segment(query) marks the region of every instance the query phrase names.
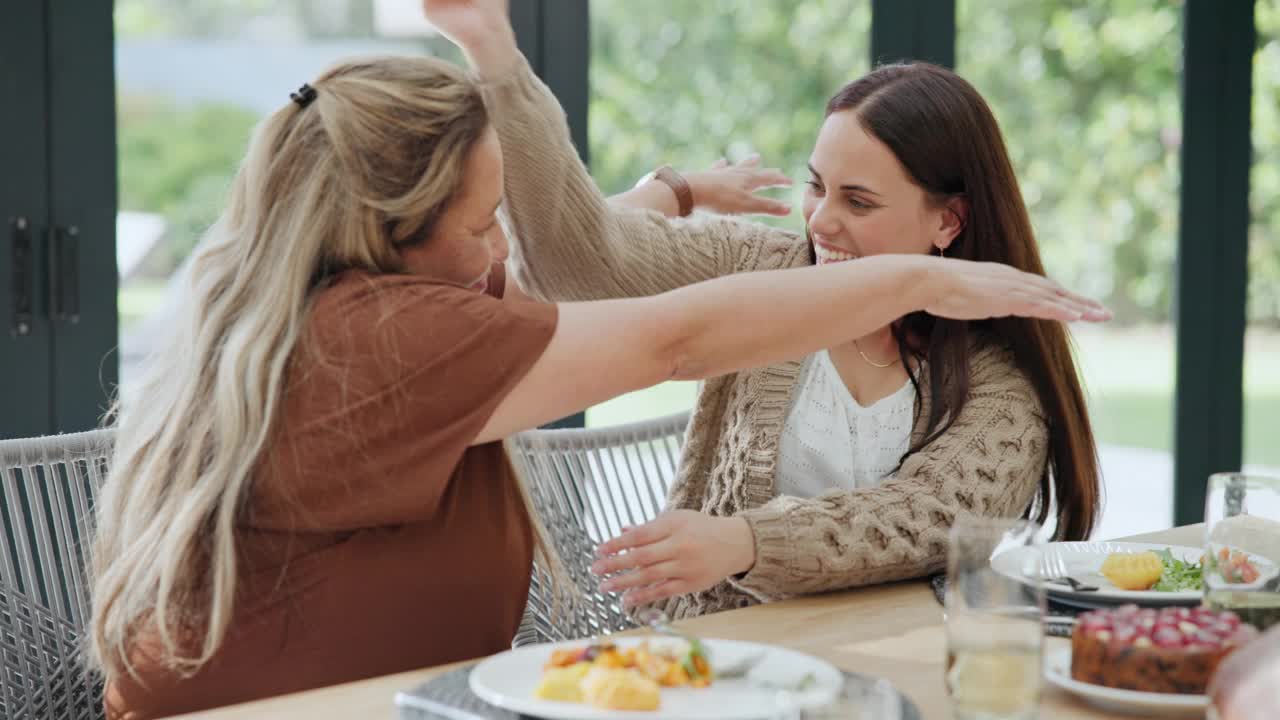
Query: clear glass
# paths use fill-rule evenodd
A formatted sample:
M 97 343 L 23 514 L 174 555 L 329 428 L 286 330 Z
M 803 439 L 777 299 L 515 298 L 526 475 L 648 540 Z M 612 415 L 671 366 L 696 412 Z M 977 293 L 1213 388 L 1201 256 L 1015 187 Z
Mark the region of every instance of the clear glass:
M 1204 566 L 1205 602 L 1211 607 L 1230 610 L 1261 630 L 1280 624 L 1280 478 L 1236 473 L 1219 473 L 1211 476 L 1208 483 L 1205 515 L 1206 531 L 1206 552 Z
M 829 0 L 800 3 L 790 0 L 643 0 L 590 0 L 590 74 L 589 139 L 591 174 L 607 195 L 629 190 L 643 175 L 666 163 L 682 170 L 703 170 L 722 157 L 737 161 L 756 151 L 768 166 L 780 168 L 795 180 L 789 199 L 799 208 L 807 159 L 820 126 L 829 94 L 869 70 L 870 0 Z M 587 426 L 605 426 L 656 417 L 691 408 L 698 388 L 693 382 L 670 382 L 604 403 L 587 411 Z M 797 231 L 803 225 L 798 211 L 788 218 L 755 218 Z
M 957 720 L 1029 720 L 1037 717 L 1041 687 L 1043 636 L 1041 625 L 1045 604 L 1042 584 L 1037 580 L 1018 581 L 993 570 L 991 558 L 1006 552 L 1017 553 L 1026 578 L 1039 578 L 1042 553 L 1037 537 L 1040 527 L 1033 522 L 961 517 L 952 525 L 948 558 L 948 579 L 945 607 L 947 646 L 946 684 Z
M 1178 220 L 1179 154 L 1181 139 L 1179 80 L 1183 42 L 1180 4 L 1166 0 L 1035 2 L 1023 0 L 957 0 L 957 70 L 983 95 L 1000 123 L 1049 275 L 1069 286 L 1105 300 L 1117 319 L 1101 327 L 1073 326 L 1109 502 L 1093 537 L 1105 539 L 1164 529 L 1172 525 L 1172 430 L 1175 345 L 1171 317 Z
M 1280 476 L 1280 443 L 1276 443 L 1276 428 L 1280 426 L 1280 375 L 1275 369 L 1280 366 L 1280 0 L 1259 0 L 1255 5 L 1257 42 L 1253 66 L 1252 124 L 1253 163 L 1250 181 L 1250 211 L 1248 270 L 1248 320 L 1245 351 L 1244 398 L 1244 457 L 1245 471 Z

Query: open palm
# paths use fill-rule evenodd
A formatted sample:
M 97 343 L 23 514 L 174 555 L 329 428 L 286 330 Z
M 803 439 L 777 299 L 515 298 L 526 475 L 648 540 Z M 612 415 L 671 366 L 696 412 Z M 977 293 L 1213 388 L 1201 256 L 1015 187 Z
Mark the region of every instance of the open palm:
M 471 47 L 483 40 L 487 34 L 509 25 L 508 0 L 423 0 L 422 7 L 426 19 L 447 38 L 464 49 Z

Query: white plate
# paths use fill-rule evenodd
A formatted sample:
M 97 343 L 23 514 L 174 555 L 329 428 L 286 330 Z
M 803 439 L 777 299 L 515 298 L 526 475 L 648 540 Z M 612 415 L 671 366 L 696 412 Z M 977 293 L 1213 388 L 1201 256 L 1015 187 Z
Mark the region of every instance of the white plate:
M 1144 692 L 1112 688 L 1082 682 L 1071 678 L 1071 649 L 1067 646 L 1049 654 L 1045 666 L 1045 677 L 1050 684 L 1080 697 L 1087 702 L 1108 712 L 1164 717 L 1203 717 L 1210 701 L 1207 696 Z
M 486 702 L 517 713 L 538 717 L 571 720 L 634 720 L 638 717 L 684 718 L 690 720 L 751 720 L 772 716 L 779 707 L 779 690 L 764 685 L 768 680 L 778 684 L 798 683 L 806 674 L 812 674 L 814 681 L 806 691 L 789 694 L 788 700 L 795 709 L 818 707 L 832 703 L 843 687 L 844 677 L 835 667 L 819 659 L 783 648 L 752 643 L 714 639 L 702 639 L 714 667 L 730 664 L 743 657 L 765 654 L 746 679 L 718 680 L 706 688 L 663 688 L 660 710 L 652 712 L 599 710 L 589 705 L 547 701 L 534 698 L 533 693 L 541 678 L 543 667 L 555 648 L 583 646 L 584 641 L 528 646 L 512 650 L 486 659 L 474 668 L 469 679 L 471 690 Z M 639 643 L 646 638 L 614 639 L 619 647 L 626 648 Z
M 1186 562 L 1198 562 L 1203 554 L 1203 549 L 1186 546 L 1124 542 L 1054 542 L 1041 546 L 1046 555 L 1058 554 L 1063 558 L 1071 576 L 1080 582 L 1099 587 L 1097 591 L 1079 592 L 1064 584 L 1046 583 L 1044 588 L 1051 599 L 1078 607 L 1092 608 L 1131 603 L 1146 606 L 1196 605 L 1202 602 L 1203 590 L 1170 592 L 1154 591 L 1132 591 L 1119 589 L 1098 572 L 1109 553 L 1131 553 L 1170 550 L 1175 557 Z M 992 558 L 992 567 L 996 572 L 1020 581 L 1029 581 L 1023 570 L 1038 551 L 1032 547 L 1016 547 Z

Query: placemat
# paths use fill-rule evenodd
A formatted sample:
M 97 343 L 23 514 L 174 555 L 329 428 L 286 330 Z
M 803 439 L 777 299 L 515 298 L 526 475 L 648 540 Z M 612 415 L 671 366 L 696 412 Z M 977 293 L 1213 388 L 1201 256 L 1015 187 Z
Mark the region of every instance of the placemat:
M 472 693 L 469 687 L 469 674 L 473 666 L 466 666 L 449 672 L 427 681 L 411 690 L 398 693 L 395 698 L 401 720 L 519 720 L 526 717 L 488 704 Z M 901 710 L 901 720 L 922 720 L 919 710 L 909 698 L 894 690 L 899 699 Z M 847 683 L 857 683 L 870 684 L 875 682 L 875 678 L 857 673 L 844 672 Z

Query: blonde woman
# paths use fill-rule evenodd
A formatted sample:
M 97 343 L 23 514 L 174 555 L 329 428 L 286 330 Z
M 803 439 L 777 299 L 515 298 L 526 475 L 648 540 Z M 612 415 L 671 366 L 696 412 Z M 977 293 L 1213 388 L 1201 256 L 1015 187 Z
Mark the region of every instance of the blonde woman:
M 1019 318 L 966 322 L 914 311 L 818 351 L 763 368 L 711 378 L 699 392 L 679 469 L 664 516 L 604 544 L 595 571 L 631 605 L 664 601 L 672 616 L 687 616 L 785 597 L 921 576 L 942 569 L 948 528 L 956 515 L 1023 516 L 1056 523 L 1057 538 L 1087 539 L 1101 504 L 1096 448 L 1066 328 L 1058 323 Z M 443 25 L 491 80 L 485 94 L 504 148 L 509 212 L 517 238 L 512 267 L 521 285 L 542 299 L 583 301 L 654 294 L 722 275 L 795 267 L 858 265 L 896 253 L 1005 263 L 1030 273 L 1044 274 L 1036 241 L 996 120 L 976 89 L 949 70 L 925 64 L 882 66 L 833 94 L 809 160 L 804 236 L 729 218 L 669 219 L 705 202 L 704 193 L 668 169 L 628 195 L 626 204 L 662 212 L 630 212 L 604 201 L 572 149 L 561 108 L 502 33 L 476 30 L 505 23 L 500 2 L 431 1 L 440 6 Z M 782 181 L 774 172 L 739 166 L 740 201 L 757 185 Z M 837 303 L 824 307 L 819 320 L 836 323 L 860 306 Z M 744 307 L 743 322 L 757 320 Z
M 997 265 L 915 257 L 885 257 L 869 263 L 738 276 L 640 299 L 555 305 L 527 301 L 506 282 L 500 261 L 505 243 L 496 213 L 503 196 L 503 153 L 482 99 L 485 88 L 445 62 L 418 58 L 379 58 L 342 63 L 300 90 L 258 128 L 235 181 L 227 210 L 198 247 L 169 344 L 153 358 L 137 402 L 117 409 L 117 454 L 99 507 L 93 557 L 92 657 L 107 676 L 106 706 L 110 718 L 150 718 L 494 653 L 509 645 L 524 607 L 538 531 L 501 444 L 503 438 L 611 397 L 671 378 L 706 378 L 803 354 L 924 307 L 942 316 L 977 317 L 1015 313 L 1064 320 L 1105 317 L 1105 311 L 1042 278 Z M 836 305 L 854 308 L 833 319 L 824 310 Z

